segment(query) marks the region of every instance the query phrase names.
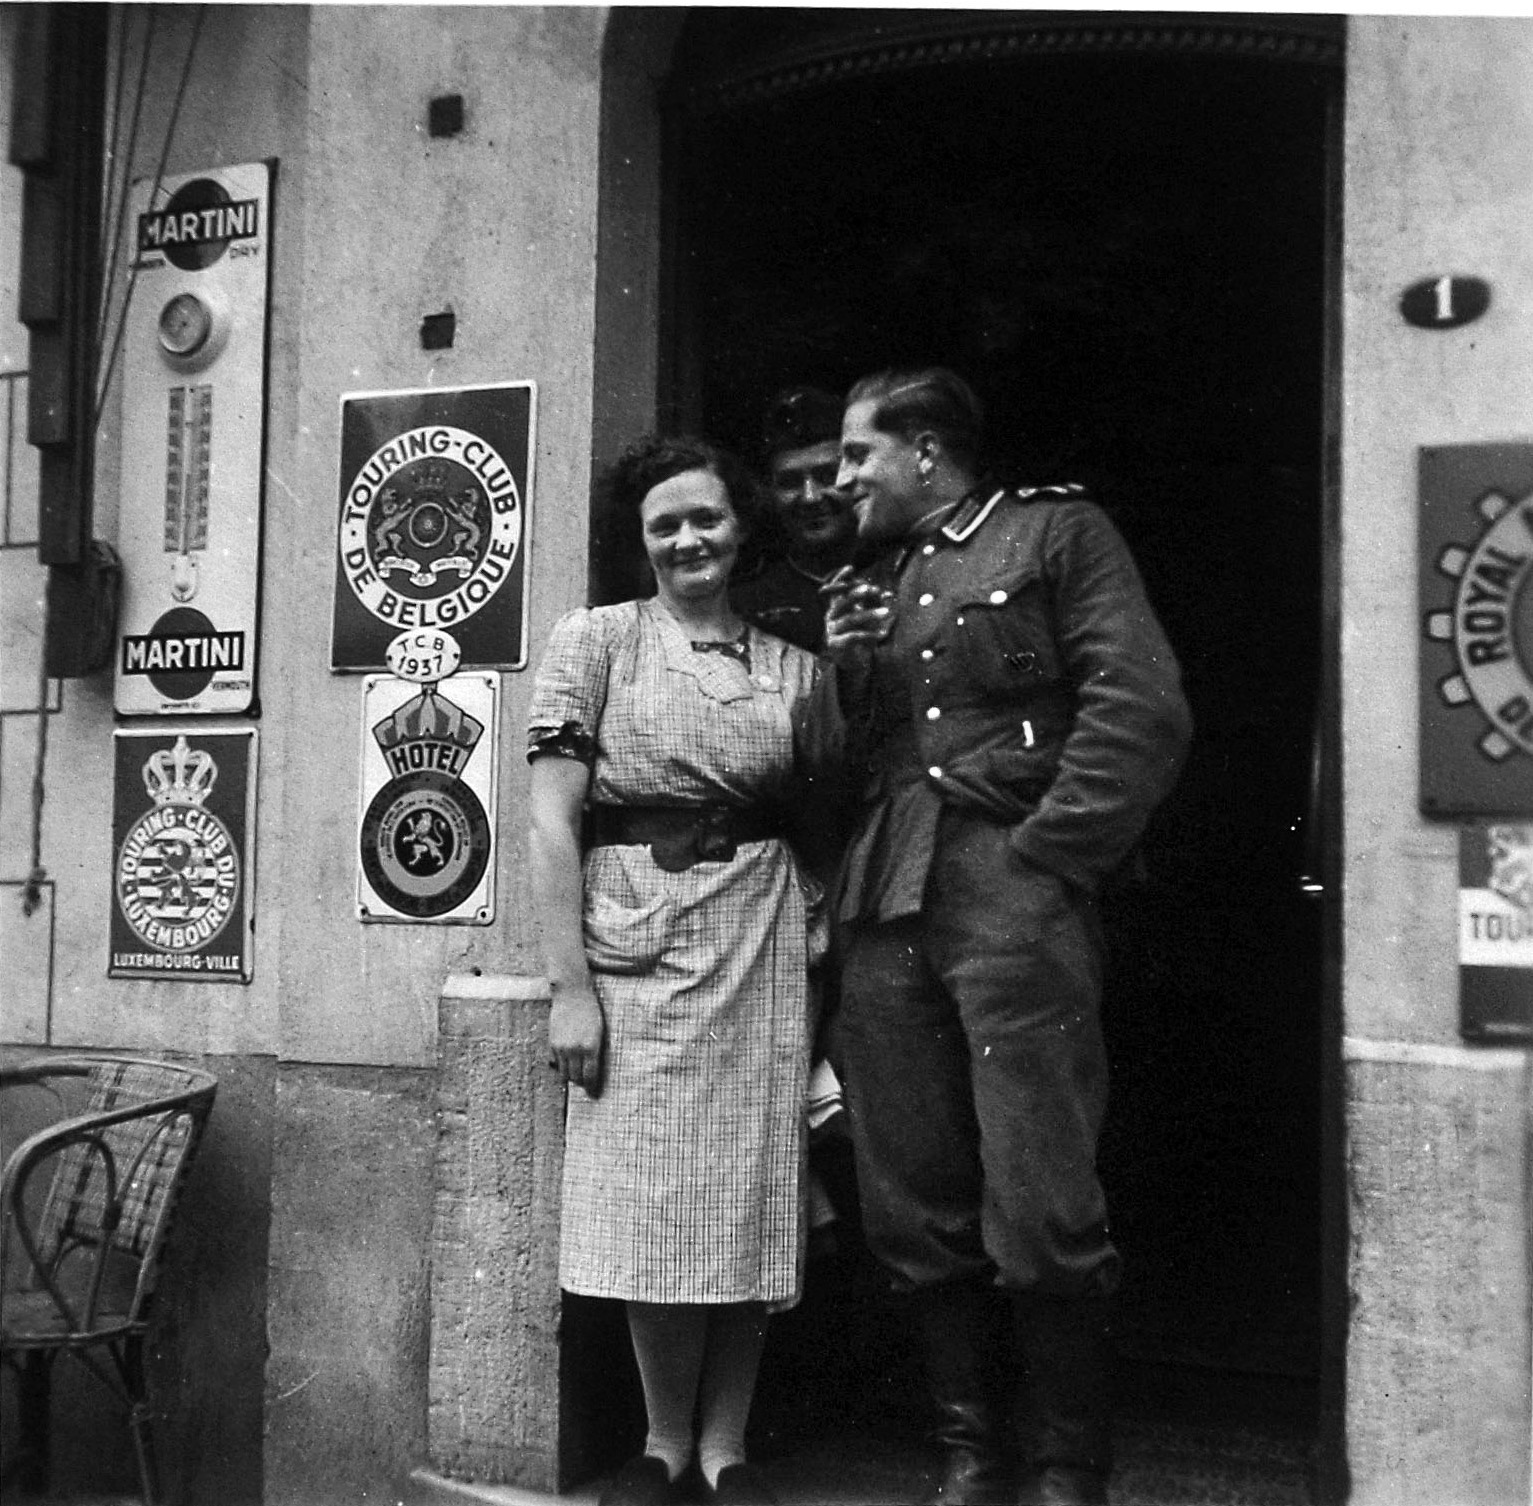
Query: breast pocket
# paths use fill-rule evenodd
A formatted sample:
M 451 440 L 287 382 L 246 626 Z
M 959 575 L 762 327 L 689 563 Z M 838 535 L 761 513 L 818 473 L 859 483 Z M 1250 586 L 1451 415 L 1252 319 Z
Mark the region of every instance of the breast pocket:
M 1052 633 L 1045 586 L 1041 579 L 1035 576 L 979 590 L 961 607 L 961 643 L 966 665 L 978 688 L 994 696 L 1032 688 L 1058 677 L 1058 660 Z

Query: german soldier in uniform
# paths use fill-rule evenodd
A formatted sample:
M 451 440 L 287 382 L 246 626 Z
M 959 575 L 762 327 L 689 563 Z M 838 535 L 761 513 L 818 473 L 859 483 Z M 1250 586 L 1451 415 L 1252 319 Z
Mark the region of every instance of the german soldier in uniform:
M 774 518 L 783 546 L 781 554 L 731 588 L 736 611 L 762 628 L 814 653 L 823 645 L 824 601 L 819 589 L 828 577 L 851 559 L 857 520 L 834 487 L 838 468 L 842 402 L 838 397 L 816 388 L 799 386 L 779 392 L 768 405 L 763 426 L 766 482 L 774 503 Z
M 844 867 L 838 907 L 843 949 L 840 1037 L 866 1235 L 873 1252 L 911 1299 L 946 1456 L 940 1502 L 1104 1503 L 1111 1461 L 1107 1304 L 1120 1270 L 1095 1161 L 1108 1084 L 1099 1017 L 1103 951 L 1095 897 L 1175 781 L 1191 732 L 1176 662 L 1120 534 L 1080 488 L 980 485 L 980 406 L 960 377 L 933 369 L 869 377 L 852 388 L 844 417 L 838 485 L 855 503 L 861 545 L 880 547 L 875 565 L 829 598 L 826 650 L 838 663 L 852 746 L 872 767 Z M 1028 1373 L 1014 1435 L 1010 1415 L 1012 1378 Z M 1015 1493 L 1013 1444 L 1020 1446 L 1020 1498 Z

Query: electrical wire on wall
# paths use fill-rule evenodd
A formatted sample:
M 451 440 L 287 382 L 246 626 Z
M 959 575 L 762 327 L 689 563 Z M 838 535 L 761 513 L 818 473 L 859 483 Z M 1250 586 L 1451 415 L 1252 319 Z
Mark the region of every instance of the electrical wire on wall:
M 34 752 L 34 769 L 30 797 L 31 804 L 28 872 L 22 887 L 22 912 L 29 917 L 41 907 L 47 877 L 41 863 L 41 819 L 42 783 L 49 715 L 49 678 L 46 673 L 44 656 L 39 652 L 39 679 L 35 706 L 19 708 L 18 715 L 35 715 L 37 723 L 37 745 Z M 3 470 L 4 513 L 0 523 L 0 544 L 13 545 L 13 487 L 15 471 L 15 438 L 19 408 L 25 408 L 25 399 L 18 405 L 17 392 L 28 376 L 24 369 L 0 372 L 5 394 L 3 421 L 3 454 L 0 459 Z
M 119 150 L 120 113 L 115 103 L 106 153 L 108 166 L 107 203 L 111 223 L 107 255 L 104 261 L 102 315 L 95 355 L 99 376 L 94 418 L 98 425 L 114 378 L 127 317 L 137 279 L 138 257 L 132 256 L 115 321 L 110 318 L 114 289 L 114 267 L 125 233 L 132 164 L 136 154 L 137 137 L 155 28 L 155 10 L 151 8 L 139 61 L 139 71 L 126 150 Z M 190 78 L 206 13 L 206 5 L 198 5 L 193 22 L 156 167 L 149 205 L 157 203 Z M 125 11 L 119 11 L 116 100 L 120 103 L 121 83 L 125 68 Z M 101 360 L 108 324 L 112 325 L 111 345 L 104 364 Z
M 45 654 L 38 652 L 38 686 L 36 710 L 36 735 L 34 771 L 31 793 L 31 838 L 28 876 L 23 887 L 22 906 L 23 915 L 29 917 L 41 907 L 47 874 L 42 862 L 42 818 L 45 795 L 45 774 L 50 717 L 49 694 L 49 679 Z
M 107 236 L 95 274 L 100 289 L 99 314 L 90 348 L 90 371 L 94 374 L 91 431 L 98 429 L 114 377 L 137 271 L 136 255 L 124 280 L 116 277 L 116 265 L 130 231 L 127 221 L 132 168 L 138 154 L 140 132 L 154 61 L 160 7 L 148 7 L 141 44 L 130 50 L 129 28 L 138 12 L 129 7 L 115 7 L 108 45 L 111 63 L 110 110 L 100 166 L 104 179 L 103 218 Z M 46 645 L 38 656 L 37 731 L 31 792 L 29 872 L 23 887 L 22 910 L 29 917 L 41 907 L 48 879 L 42 852 L 49 722 L 52 712 Z M 194 15 L 155 168 L 154 193 L 157 197 L 172 149 L 205 18 L 206 6 L 198 5 Z M 124 99 L 130 68 L 130 51 L 136 51 L 136 76 L 129 110 L 125 111 Z
M 100 315 L 92 348 L 98 367 L 109 326 L 115 269 L 120 245 L 131 164 L 135 158 L 148 68 L 153 45 L 157 18 L 152 8 L 148 14 L 144 40 L 139 52 L 137 82 L 133 98 L 131 122 L 124 147 L 121 135 L 124 82 L 128 72 L 126 51 L 127 11 L 122 9 L 114 13 L 115 28 L 111 48 L 114 75 L 112 103 L 104 152 L 105 187 L 103 216 L 110 228 L 103 261 L 103 292 L 100 304 Z M 98 391 L 96 409 L 100 410 L 104 394 Z

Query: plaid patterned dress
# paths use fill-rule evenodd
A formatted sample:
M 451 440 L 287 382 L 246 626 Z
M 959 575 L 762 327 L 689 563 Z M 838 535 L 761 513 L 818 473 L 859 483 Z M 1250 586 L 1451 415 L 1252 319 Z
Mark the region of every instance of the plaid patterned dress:
M 792 1304 L 799 1292 L 805 1229 L 802 1195 L 809 1040 L 807 886 L 787 845 L 775 840 L 741 844 L 734 858 L 670 873 L 657 866 L 646 846 L 597 846 L 584 858 L 584 941 L 607 1025 L 602 1095 L 569 1094 L 561 1230 L 560 1283 L 579 1294 L 658 1302 Z M 596 739 L 589 799 L 614 804 L 751 803 L 784 791 L 793 769 L 792 716 L 816 683 L 813 655 L 749 628 L 749 667 L 727 654 L 699 651 L 657 601 L 575 611 L 556 624 L 536 679 L 528 730 L 532 743 L 560 730 Z

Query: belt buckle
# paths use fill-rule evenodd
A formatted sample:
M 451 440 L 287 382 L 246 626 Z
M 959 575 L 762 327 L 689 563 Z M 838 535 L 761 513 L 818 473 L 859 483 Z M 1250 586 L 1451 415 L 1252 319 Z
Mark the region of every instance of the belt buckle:
M 655 838 L 650 844 L 652 858 L 658 867 L 667 872 L 682 872 L 702 861 L 726 861 L 735 857 L 737 846 L 731 827 L 731 812 L 726 808 L 701 811 L 690 828 L 681 833 Z
M 695 827 L 694 840 L 698 859 L 702 861 L 726 861 L 735 857 L 737 845 L 731 826 L 731 812 L 726 808 L 703 811 L 699 817 Z

